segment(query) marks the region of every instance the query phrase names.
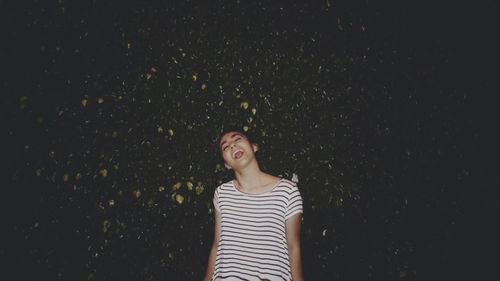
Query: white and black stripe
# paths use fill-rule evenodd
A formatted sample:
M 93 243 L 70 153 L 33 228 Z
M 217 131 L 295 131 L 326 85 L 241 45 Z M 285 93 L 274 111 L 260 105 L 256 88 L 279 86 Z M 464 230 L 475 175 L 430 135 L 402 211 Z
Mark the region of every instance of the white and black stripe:
M 302 199 L 296 183 L 282 178 L 271 191 L 258 194 L 247 194 L 240 191 L 234 186 L 234 181 L 230 181 L 219 186 L 215 191 L 213 200 L 214 206 L 221 214 L 221 234 L 218 247 L 213 280 L 267 280 L 271 281 L 280 280 L 291 280 L 289 260 L 285 229 L 285 223 L 287 219 L 298 213 L 302 213 Z

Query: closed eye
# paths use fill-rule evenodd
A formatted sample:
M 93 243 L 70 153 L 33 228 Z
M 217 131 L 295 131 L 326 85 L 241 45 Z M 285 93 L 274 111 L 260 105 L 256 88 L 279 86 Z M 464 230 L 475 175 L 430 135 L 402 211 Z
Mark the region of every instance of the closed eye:
M 236 137 L 233 141 L 233 142 L 237 142 L 241 140 L 243 138 L 241 137 Z M 227 145 L 221 148 L 223 150 L 221 151 L 226 151 L 228 147 L 229 149 L 230 145 Z

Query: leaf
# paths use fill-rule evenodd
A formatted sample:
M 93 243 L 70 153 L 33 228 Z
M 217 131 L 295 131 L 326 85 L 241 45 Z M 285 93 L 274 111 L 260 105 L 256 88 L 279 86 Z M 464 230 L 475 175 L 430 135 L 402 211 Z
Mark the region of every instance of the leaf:
M 180 189 L 180 188 L 182 185 L 182 183 L 180 182 L 178 182 L 172 186 L 172 190 L 174 191 Z
M 99 173 L 102 177 L 106 177 L 108 174 L 108 172 L 106 168 L 102 169 L 99 171 Z
M 200 195 L 204 190 L 204 186 L 200 183 L 199 182 L 195 189 L 197 195 Z
M 244 103 L 243 101 L 240 105 L 240 107 L 246 110 L 248 108 L 249 104 L 246 100 Z
M 179 204 L 182 204 L 184 200 L 184 197 L 180 194 L 176 194 L 175 199 Z
M 133 194 L 136 198 L 139 198 L 141 195 L 141 191 L 139 190 L 135 190 L 134 189 Z
M 103 223 L 102 227 L 102 231 L 105 233 L 106 233 L 111 225 L 111 222 L 107 220 L 106 219 Z

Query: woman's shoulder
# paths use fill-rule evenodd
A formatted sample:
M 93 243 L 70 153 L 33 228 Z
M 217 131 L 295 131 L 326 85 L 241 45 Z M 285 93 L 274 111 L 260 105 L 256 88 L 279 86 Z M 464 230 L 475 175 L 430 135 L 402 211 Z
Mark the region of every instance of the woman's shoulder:
M 297 186 L 296 182 L 293 181 L 287 178 L 280 176 L 282 175 L 277 176 L 269 174 L 266 174 L 267 180 L 270 182 L 274 182 L 279 184 L 277 185 L 283 185 L 292 187 L 293 186 Z
M 233 182 L 233 180 L 230 180 L 219 184 L 216 188 L 216 191 L 220 192 L 221 191 L 226 190 L 230 187 L 232 186 Z
M 279 186 L 288 190 L 293 190 L 298 188 L 297 183 L 289 179 L 285 178 L 281 178 L 279 184 Z

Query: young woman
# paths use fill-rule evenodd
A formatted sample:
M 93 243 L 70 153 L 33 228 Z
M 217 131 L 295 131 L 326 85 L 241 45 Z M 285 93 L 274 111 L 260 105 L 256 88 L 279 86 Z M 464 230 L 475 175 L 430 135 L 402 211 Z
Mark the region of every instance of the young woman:
M 271 281 L 280 280 L 303 281 L 301 261 L 300 232 L 302 212 L 302 199 L 296 184 L 292 181 L 267 174 L 260 170 L 255 154 L 258 149 L 257 144 L 251 142 L 242 132 L 230 131 L 222 135 L 219 141 L 220 148 L 225 167 L 234 171 L 235 179 L 218 186 L 214 194 L 213 202 L 215 209 L 215 232 L 213 244 L 210 253 L 204 280 L 267 280 Z

